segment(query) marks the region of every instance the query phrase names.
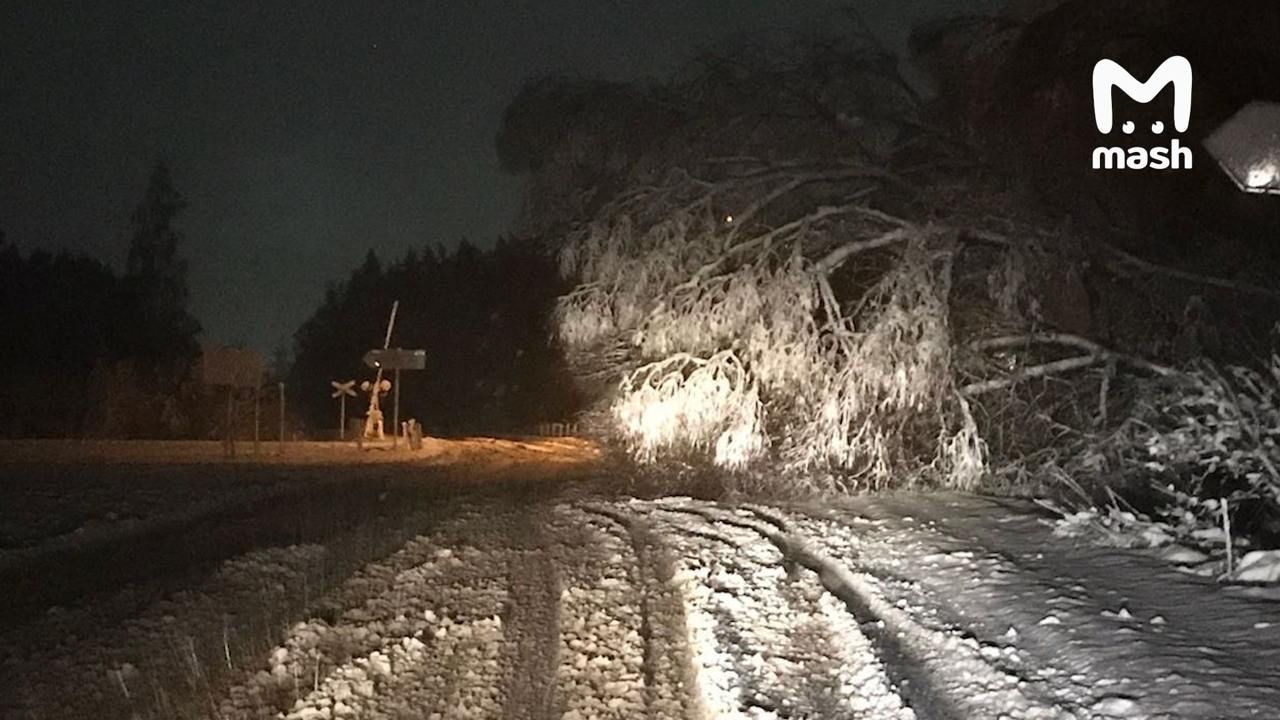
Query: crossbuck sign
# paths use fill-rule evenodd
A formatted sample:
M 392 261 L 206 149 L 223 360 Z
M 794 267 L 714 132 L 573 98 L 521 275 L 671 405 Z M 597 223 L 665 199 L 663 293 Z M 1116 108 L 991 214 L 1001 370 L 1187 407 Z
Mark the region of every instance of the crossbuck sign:
M 1099 134 L 1108 135 L 1114 130 L 1114 114 L 1113 90 L 1118 89 L 1134 101 L 1144 104 L 1151 102 L 1165 87 L 1172 85 L 1174 93 L 1173 124 L 1177 133 L 1185 133 L 1189 127 L 1193 76 L 1190 62 L 1184 57 L 1175 55 L 1166 59 L 1146 81 L 1139 81 L 1115 61 L 1108 59 L 1098 61 L 1093 70 L 1092 83 L 1095 123 Z M 1192 169 L 1192 152 L 1175 137 L 1171 139 L 1168 146 L 1099 146 L 1093 150 L 1092 165 L 1093 169 Z M 1151 125 L 1151 133 L 1158 137 L 1165 132 L 1165 122 L 1157 121 Z M 1136 129 L 1133 121 L 1125 121 L 1121 127 L 1122 134 L 1132 135 Z

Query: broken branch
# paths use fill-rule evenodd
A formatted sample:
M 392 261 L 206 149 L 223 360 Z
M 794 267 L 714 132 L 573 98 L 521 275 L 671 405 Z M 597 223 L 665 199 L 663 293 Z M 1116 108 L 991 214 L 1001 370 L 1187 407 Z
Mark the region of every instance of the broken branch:
M 1070 346 L 1087 351 L 1099 359 L 1114 359 L 1161 376 L 1169 376 L 1175 374 L 1175 369 L 1152 362 L 1140 357 L 1112 350 L 1085 338 L 1068 333 L 1046 332 L 983 339 L 971 342 L 969 347 L 976 351 L 1004 349 L 1035 344 L 1054 344 Z
M 960 388 L 960 394 L 965 397 L 971 397 L 991 391 L 1011 387 L 1023 381 L 1051 375 L 1090 366 L 1098 362 L 1101 358 L 1095 355 L 1087 355 L 1063 359 L 1027 368 L 1007 377 L 972 383 Z

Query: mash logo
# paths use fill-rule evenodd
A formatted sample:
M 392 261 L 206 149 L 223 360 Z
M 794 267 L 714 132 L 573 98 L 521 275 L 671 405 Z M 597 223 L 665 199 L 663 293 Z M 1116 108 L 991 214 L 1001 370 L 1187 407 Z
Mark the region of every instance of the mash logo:
M 1109 59 L 1097 61 L 1093 71 L 1092 84 L 1096 126 L 1100 133 L 1109 134 L 1114 130 L 1114 107 L 1113 90 L 1118 89 L 1138 103 L 1150 103 L 1166 86 L 1173 85 L 1174 103 L 1173 123 L 1177 133 L 1186 132 L 1190 119 L 1192 80 L 1192 70 L 1188 60 L 1181 56 L 1172 56 L 1165 60 L 1145 82 L 1137 80 L 1124 67 Z M 1189 148 L 1182 146 L 1177 138 L 1172 138 L 1168 146 L 1096 147 L 1092 153 L 1092 167 L 1096 169 L 1191 169 L 1192 156 Z M 1159 136 L 1165 132 L 1164 122 L 1156 121 L 1151 126 L 1152 135 Z M 1133 121 L 1125 121 L 1120 128 L 1125 135 L 1132 135 L 1136 129 Z

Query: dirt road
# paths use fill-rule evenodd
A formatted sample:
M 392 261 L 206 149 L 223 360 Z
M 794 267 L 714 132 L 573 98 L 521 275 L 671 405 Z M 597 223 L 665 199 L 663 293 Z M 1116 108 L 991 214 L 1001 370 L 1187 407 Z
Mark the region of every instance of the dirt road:
M 1267 593 L 1230 593 L 1146 554 L 1063 542 L 1031 508 L 964 496 L 891 496 L 818 506 L 733 504 L 678 498 L 636 500 L 598 493 L 599 483 L 510 483 L 446 494 L 375 487 L 366 517 L 290 546 L 274 541 L 239 554 L 176 586 L 136 583 L 0 632 L 0 716 L 8 718 L 115 717 L 322 718 L 672 718 L 1275 718 L 1280 696 L 1273 669 L 1280 658 L 1280 619 Z

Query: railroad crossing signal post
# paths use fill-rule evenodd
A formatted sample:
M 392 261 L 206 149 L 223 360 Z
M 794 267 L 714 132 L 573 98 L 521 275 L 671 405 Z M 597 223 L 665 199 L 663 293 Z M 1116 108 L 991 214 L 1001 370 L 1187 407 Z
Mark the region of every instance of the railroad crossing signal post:
M 373 383 L 366 381 L 361 383 L 361 390 L 371 393 L 370 408 L 367 413 L 364 428 L 361 434 L 363 439 L 383 439 L 384 425 L 380 396 L 390 390 L 391 382 L 384 379 Z
M 355 380 L 345 382 L 331 381 L 331 386 L 335 389 L 331 396 L 340 400 L 340 408 L 339 437 L 340 441 L 345 441 L 346 419 L 345 405 L 347 396 L 356 397 L 356 392 L 354 388 Z
M 370 404 L 366 419 L 364 437 L 370 437 L 383 438 L 383 416 L 379 406 L 379 393 L 382 389 L 383 382 L 383 367 L 370 365 L 378 369 L 370 393 Z M 384 340 L 383 349 L 389 348 L 393 332 L 399 303 L 397 299 L 393 303 Z M 366 355 L 366 363 L 369 357 Z
M 398 439 L 400 431 L 399 421 L 400 375 L 400 370 L 420 370 L 425 369 L 425 350 L 419 349 L 409 350 L 398 348 L 371 349 L 362 359 L 367 366 L 378 369 L 379 374 L 384 370 L 393 370 L 395 374 L 393 410 L 394 434 L 393 447 L 398 447 Z

